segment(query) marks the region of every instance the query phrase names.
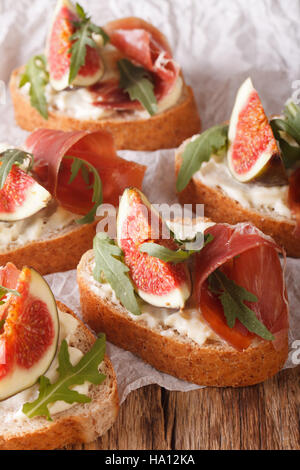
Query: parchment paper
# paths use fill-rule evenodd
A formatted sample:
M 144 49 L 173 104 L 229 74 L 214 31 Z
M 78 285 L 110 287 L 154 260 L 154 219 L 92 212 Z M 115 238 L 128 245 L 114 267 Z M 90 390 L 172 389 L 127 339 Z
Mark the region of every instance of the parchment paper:
M 299 47 L 300 39 L 300 2 L 296 0 L 263 0 L 257 1 L 239 0 L 140 0 L 81 0 L 80 2 L 92 15 L 95 22 L 101 24 L 118 17 L 135 15 L 150 21 L 166 34 L 173 49 L 175 58 L 182 65 L 186 81 L 193 86 L 204 129 L 227 119 L 230 115 L 236 91 L 244 79 L 251 76 L 262 98 L 267 113 L 280 113 L 286 100 L 295 92 L 296 80 L 300 79 Z M 42 51 L 47 31 L 47 22 L 55 6 L 55 0 L 0 0 L 0 80 L 4 81 L 0 86 L 0 141 L 15 144 L 22 143 L 28 134 L 16 126 L 8 90 L 4 93 L 12 69 L 26 62 L 34 54 Z M 197 387 L 159 372 L 128 352 L 109 344 L 108 351 L 117 374 L 121 402 L 134 389 L 152 383 L 156 383 L 168 389 L 186 391 Z M 143 189 L 153 203 L 172 203 L 176 201 L 174 167 L 174 152 L 170 150 L 153 152 L 119 152 L 122 156 L 148 165 Z M 290 341 L 291 351 L 286 367 L 292 367 L 293 341 L 300 340 L 300 295 L 299 291 L 300 269 L 300 260 L 287 259 L 286 277 L 290 302 Z M 80 314 L 80 309 L 75 271 L 46 276 L 56 296 Z

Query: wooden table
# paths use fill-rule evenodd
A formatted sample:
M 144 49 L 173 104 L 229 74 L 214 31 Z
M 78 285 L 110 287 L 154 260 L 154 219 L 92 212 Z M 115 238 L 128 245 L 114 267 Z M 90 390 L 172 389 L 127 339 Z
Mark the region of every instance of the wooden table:
M 300 365 L 299 367 L 281 372 L 275 377 L 260 385 L 238 389 L 227 389 L 207 388 L 186 393 L 180 392 L 171 392 L 154 385 L 142 388 L 131 393 L 122 405 L 118 419 L 109 432 L 97 441 L 85 446 L 74 446 L 68 448 L 81 449 L 130 449 L 167 450 L 171 449 L 182 450 L 207 449 L 300 449 Z

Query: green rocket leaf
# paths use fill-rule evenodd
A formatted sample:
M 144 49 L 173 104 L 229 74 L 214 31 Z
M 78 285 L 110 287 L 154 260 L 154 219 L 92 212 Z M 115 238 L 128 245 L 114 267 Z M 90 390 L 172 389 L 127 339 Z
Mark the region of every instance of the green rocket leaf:
M 58 356 L 59 366 L 57 370 L 59 375 L 57 381 L 53 383 L 45 376 L 41 376 L 39 380 L 39 396 L 35 401 L 24 404 L 22 411 L 30 418 L 37 416 L 44 416 L 51 421 L 51 416 L 48 407 L 49 404 L 62 400 L 69 404 L 74 403 L 88 403 L 92 399 L 86 395 L 78 393 L 70 388 L 76 385 L 80 385 L 86 382 L 98 385 L 102 383 L 107 376 L 98 372 L 99 364 L 103 361 L 105 353 L 105 335 L 101 334 L 97 339 L 93 346 L 80 360 L 74 367 L 71 363 L 69 356 L 67 340 L 62 341 Z
M 30 171 L 33 165 L 33 155 L 29 153 L 23 151 L 19 149 L 8 149 L 0 154 L 0 190 L 2 189 L 5 183 L 7 177 L 11 170 L 13 165 L 21 166 L 24 162 L 28 162 L 27 166 L 26 171 Z
M 255 314 L 243 301 L 257 302 L 257 297 L 253 294 L 227 277 L 221 270 L 218 269 L 209 276 L 209 289 L 218 296 L 222 304 L 227 323 L 230 328 L 233 328 L 237 319 L 250 331 L 267 340 L 273 340 L 274 338 L 272 334 L 258 319 Z
M 196 139 L 189 142 L 185 148 L 182 157 L 182 162 L 176 184 L 176 190 L 179 192 L 185 188 L 196 171 L 198 171 L 204 161 L 208 161 L 213 153 L 215 153 L 227 148 L 228 140 L 227 134 L 228 134 L 228 125 L 218 125 L 207 130 L 200 134 Z
M 83 7 L 76 3 L 76 11 L 80 19 L 81 20 L 73 22 L 76 29 L 74 33 L 69 37 L 72 42 L 72 45 L 70 49 L 71 56 L 69 76 L 69 85 L 73 82 L 77 75 L 80 69 L 85 63 L 87 48 L 87 46 L 97 49 L 98 45 L 93 38 L 93 33 L 101 35 L 103 39 L 103 44 L 105 44 L 109 41 L 109 37 L 103 29 L 91 22 L 90 18 L 84 10 Z
M 141 313 L 135 294 L 133 285 L 128 275 L 129 269 L 125 263 L 123 263 L 121 259 L 123 255 L 122 251 L 104 232 L 98 232 L 95 237 L 93 245 L 95 256 L 95 266 L 93 274 L 95 279 L 100 283 L 102 274 L 114 291 L 117 297 L 125 308 L 133 314 L 138 315 Z
M 300 107 L 291 102 L 284 107 L 284 119 L 275 118 L 270 121 L 271 126 L 275 137 L 278 140 L 282 155 L 283 163 L 287 169 L 293 167 L 296 163 L 300 161 Z
M 80 170 L 84 180 L 87 184 L 88 188 L 93 187 L 93 191 L 92 200 L 95 204 L 88 214 L 87 214 L 82 218 L 76 221 L 79 224 L 84 224 L 93 222 L 96 216 L 97 208 L 101 205 L 103 200 L 102 185 L 101 179 L 99 174 L 97 170 L 93 165 L 86 161 L 76 157 L 70 156 L 66 156 L 63 158 L 69 159 L 73 159 L 71 170 L 71 176 L 69 182 L 70 185 L 74 180 L 78 174 Z M 93 175 L 94 179 L 93 183 L 94 184 L 90 185 L 89 180 L 89 172 Z
M 128 59 L 120 59 L 117 63 L 120 74 L 120 79 L 119 86 L 127 92 L 131 100 L 138 100 L 151 116 L 157 112 L 157 101 L 154 92 L 154 85 L 151 79 L 151 77 L 148 71 L 142 67 L 133 65 Z
M 11 294 L 16 296 L 20 296 L 20 294 L 17 290 L 11 289 L 5 287 L 0 285 L 0 305 L 4 304 L 5 302 L 6 301 L 2 299 L 8 294 Z M 5 321 L 6 320 L 1 320 L 0 325 L 0 329 L 1 329 Z
M 32 106 L 37 109 L 44 119 L 48 119 L 48 114 L 47 103 L 45 95 L 45 87 L 49 80 L 49 75 L 47 71 L 46 58 L 44 55 L 36 55 L 29 60 L 27 64 L 24 72 L 20 79 L 19 86 L 21 89 L 26 83 L 30 83 L 29 95 Z
M 140 246 L 140 251 L 149 255 L 160 259 L 165 262 L 171 262 L 175 264 L 183 262 L 195 253 L 199 252 L 205 245 L 213 240 L 213 236 L 210 234 L 205 234 L 204 239 L 202 232 L 200 235 L 203 242 L 199 249 L 188 249 L 182 243 L 183 249 L 179 248 L 178 250 L 172 250 L 161 245 L 152 242 L 148 242 L 144 243 Z M 191 240 L 187 243 L 190 244 Z M 196 236 L 196 239 L 200 238 Z

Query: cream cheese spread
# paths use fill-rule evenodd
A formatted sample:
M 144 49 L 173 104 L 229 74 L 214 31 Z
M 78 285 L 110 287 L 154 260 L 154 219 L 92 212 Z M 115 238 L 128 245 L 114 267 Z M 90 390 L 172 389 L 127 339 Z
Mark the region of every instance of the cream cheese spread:
M 83 353 L 78 349 L 69 345 L 71 338 L 78 326 L 78 321 L 69 314 L 58 310 L 59 315 L 60 327 L 58 346 L 56 355 L 49 369 L 44 375 L 50 379 L 51 383 L 56 380 L 58 376 L 57 370 L 58 364 L 58 354 L 61 342 L 65 339 L 68 344 L 68 349 L 72 365 L 76 365 L 83 355 Z M 22 408 L 25 403 L 34 401 L 38 395 L 38 385 L 36 384 L 31 387 L 7 399 L 0 402 L 0 409 L 1 419 L 5 422 L 10 422 L 13 420 L 31 420 L 22 412 Z M 70 404 L 63 401 L 58 401 L 48 406 L 51 415 L 64 411 L 76 405 L 76 403 Z M 72 387 L 73 389 L 82 394 L 88 394 L 89 388 L 89 383 L 85 382 L 84 384 Z
M 49 83 L 47 84 L 45 93 L 50 112 L 51 111 L 58 111 L 71 117 L 82 120 L 113 119 L 120 119 L 120 118 L 128 120 L 146 119 L 150 117 L 147 111 L 141 110 L 134 110 L 130 111 L 124 110 L 120 111 L 106 108 L 100 105 L 95 106 L 93 103 L 95 99 L 92 93 L 86 88 L 76 88 L 68 90 L 58 91 L 54 90 Z M 182 93 L 183 82 L 181 77 L 178 77 L 174 85 L 170 91 L 158 104 L 157 114 L 161 113 L 165 111 L 176 104 L 180 98 Z
M 291 212 L 288 206 L 288 186 L 265 186 L 255 183 L 241 183 L 232 176 L 228 167 L 226 157 L 221 157 L 213 155 L 208 162 L 203 162 L 200 169 L 194 174 L 193 178 L 200 181 L 207 186 L 221 189 L 225 195 L 238 202 L 244 207 L 262 212 L 267 215 L 285 218 L 292 218 Z
M 71 228 L 79 216 L 68 211 L 53 203 L 32 216 L 25 219 L 13 222 L 0 222 L 0 253 L 20 247 L 37 240 L 40 241 L 50 238 L 70 227 Z
M 179 334 L 187 339 L 192 340 L 200 346 L 201 346 L 209 339 L 213 341 L 222 341 L 204 320 L 193 299 L 189 300 L 187 306 L 182 309 L 172 309 L 152 306 L 139 298 L 141 311 L 141 315 L 134 315 L 128 312 L 126 313 L 134 322 L 145 324 L 148 328 L 159 330 L 161 335 L 175 337 Z M 124 309 L 119 301 L 110 285 L 104 282 L 100 283 L 94 279 L 91 272 L 86 280 L 89 284 L 91 290 L 100 298 L 115 305 L 117 308 Z

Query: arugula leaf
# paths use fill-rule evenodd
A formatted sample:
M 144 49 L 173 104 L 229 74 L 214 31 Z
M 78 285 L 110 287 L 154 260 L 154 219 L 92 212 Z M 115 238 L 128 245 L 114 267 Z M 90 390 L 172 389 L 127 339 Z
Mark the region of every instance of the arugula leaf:
M 47 103 L 45 95 L 45 87 L 49 80 L 49 75 L 47 71 L 46 58 L 44 55 L 36 55 L 29 60 L 26 66 L 25 71 L 21 77 L 19 84 L 19 88 L 23 87 L 26 83 L 30 83 L 30 88 L 29 93 L 30 97 L 31 105 L 37 109 L 44 119 L 48 120 L 48 114 Z
M 140 247 L 140 252 L 146 253 L 151 256 L 158 258 L 165 262 L 171 262 L 175 264 L 183 262 L 195 253 L 200 251 L 205 245 L 213 240 L 213 236 L 209 233 L 205 235 L 203 240 L 203 233 L 197 233 L 195 239 L 203 243 L 196 249 L 188 249 L 187 245 L 188 246 L 196 243 L 190 241 L 185 244 L 183 242 L 184 249 L 172 250 L 161 245 L 157 244 L 153 242 L 149 242 L 143 243 Z
M 139 251 L 143 253 L 147 253 L 149 255 L 153 257 L 159 258 L 161 260 L 165 262 L 171 262 L 174 264 L 180 263 L 184 261 L 190 257 L 195 252 L 194 250 L 186 251 L 181 249 L 175 250 L 175 251 L 153 242 L 148 242 L 141 244 Z
M 125 308 L 133 314 L 138 315 L 141 313 L 135 294 L 133 285 L 128 275 L 129 269 L 121 260 L 123 253 L 121 249 L 108 237 L 106 233 L 98 232 L 94 239 L 93 245 L 95 256 L 95 267 L 93 273 L 95 279 L 99 282 L 101 282 L 101 276 L 103 273 L 104 278 L 110 285 L 114 291 L 117 297 Z
M 138 100 L 151 116 L 157 112 L 157 101 L 154 92 L 154 85 L 151 79 L 151 76 L 147 70 L 142 67 L 133 65 L 128 59 L 120 59 L 117 63 L 120 74 L 120 78 L 119 87 L 123 89 L 128 93 L 131 100 Z
M 87 214 L 82 218 L 76 221 L 79 224 L 83 224 L 90 223 L 94 221 L 97 209 L 102 203 L 103 199 L 102 186 L 102 182 L 98 172 L 94 166 L 88 162 L 79 158 L 71 156 L 66 156 L 63 158 L 70 159 L 74 159 L 71 168 L 71 175 L 70 179 L 68 183 L 71 184 L 74 180 L 78 174 L 80 169 L 84 180 L 89 187 L 93 187 L 93 193 L 92 200 L 95 204 L 88 214 Z M 92 185 L 90 185 L 89 180 L 89 173 L 92 173 L 94 177 L 94 181 Z
M 202 133 L 194 140 L 188 143 L 183 153 L 182 158 L 183 159 L 178 176 L 176 184 L 176 189 L 179 193 L 185 188 L 196 171 L 198 171 L 204 161 L 208 161 L 213 153 L 217 152 L 224 148 L 226 150 L 228 143 L 228 125 L 218 125 L 207 130 Z
M 2 300 L 7 294 L 11 293 L 11 294 L 16 296 L 20 296 L 20 294 L 17 290 L 11 289 L 5 287 L 0 285 L 0 305 L 4 304 L 5 302 L 6 301 Z M 1 323 L 0 330 L 3 325 Z
M 98 371 L 99 364 L 103 361 L 105 353 L 105 334 L 100 334 L 90 351 L 88 351 L 74 367 L 70 361 L 67 340 L 62 341 L 58 357 L 59 366 L 57 370 L 59 375 L 57 380 L 53 385 L 46 376 L 39 377 L 39 397 L 34 401 L 23 404 L 22 412 L 30 418 L 37 416 L 44 416 L 51 421 L 51 416 L 48 407 L 49 404 L 62 400 L 68 403 L 87 403 L 91 401 L 91 398 L 70 388 L 76 385 L 80 385 L 87 381 L 93 384 L 99 385 L 103 382 L 106 376 Z
M 33 161 L 34 159 L 32 153 L 25 152 L 19 149 L 8 149 L 0 154 L 0 190 L 2 189 L 5 183 L 7 177 L 11 170 L 13 165 L 21 165 L 25 162 L 29 160 L 29 163 L 25 171 L 30 171 L 33 165 Z
M 76 10 L 80 20 L 73 22 L 76 29 L 74 33 L 70 37 L 70 39 L 73 43 L 69 51 L 71 54 L 69 77 L 69 85 L 73 82 L 77 75 L 80 69 L 85 63 L 87 48 L 87 46 L 97 49 L 97 44 L 93 38 L 92 34 L 94 33 L 102 36 L 104 46 L 109 41 L 109 37 L 105 31 L 100 27 L 91 22 L 91 18 L 87 15 L 82 6 L 76 3 Z
M 78 15 L 81 19 L 86 20 L 88 18 L 86 13 L 82 6 L 78 3 L 76 1 L 76 7 L 75 5 L 76 11 Z
M 4 325 L 6 320 L 5 319 L 4 317 L 0 322 L 0 331 L 2 329 Z M 0 304 L 1 306 L 1 301 Z
M 84 23 L 70 38 L 70 40 L 74 41 L 69 51 L 71 54 L 71 60 L 70 65 L 69 78 L 68 83 L 71 84 L 74 80 L 78 74 L 79 70 L 85 63 L 86 54 L 86 50 L 87 46 L 96 47 L 96 43 L 92 38 L 88 27 L 88 23 Z
M 287 169 L 293 167 L 296 162 L 300 161 L 300 107 L 291 102 L 284 107 L 284 119 L 272 119 L 270 122 L 274 135 L 278 142 L 281 150 L 284 164 Z M 293 144 L 289 138 L 290 137 L 294 140 Z
M 208 277 L 209 285 L 209 289 L 218 296 L 222 304 L 227 323 L 230 328 L 233 328 L 237 319 L 250 331 L 267 340 L 273 340 L 274 338 L 272 334 L 258 319 L 255 314 L 243 301 L 256 302 L 258 301 L 257 297 L 253 294 L 227 277 L 221 270 L 217 269 Z

